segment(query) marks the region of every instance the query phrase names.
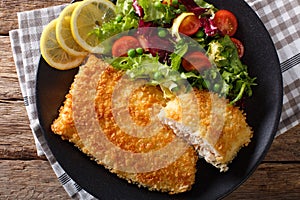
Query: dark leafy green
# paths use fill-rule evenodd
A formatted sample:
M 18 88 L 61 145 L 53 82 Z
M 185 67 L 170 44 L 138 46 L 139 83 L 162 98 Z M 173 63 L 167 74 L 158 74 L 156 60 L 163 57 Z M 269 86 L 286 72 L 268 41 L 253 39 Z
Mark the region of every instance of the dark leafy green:
M 193 0 L 193 10 L 196 5 L 201 6 L 201 17 L 203 26 L 201 30 L 203 32 L 192 39 L 188 37 L 172 38 L 163 38 L 163 40 L 167 40 L 173 44 L 174 48 L 174 52 L 162 54 L 145 51 L 135 56 L 114 58 L 107 59 L 114 67 L 121 70 L 125 70 L 127 75 L 133 79 L 146 79 L 150 85 L 160 85 L 164 91 L 171 91 L 180 88 L 183 84 L 185 89 L 187 88 L 187 80 L 191 87 L 196 87 L 200 89 L 207 89 L 227 98 L 234 104 L 246 96 L 252 96 L 252 86 L 256 85 L 255 78 L 249 77 L 247 66 L 243 64 L 238 56 L 238 51 L 228 35 L 224 37 L 216 33 L 208 34 L 204 22 L 209 21 L 217 9 L 213 5 L 201 0 Z M 174 6 L 167 4 L 161 4 L 159 0 L 118 0 L 116 7 L 118 17 L 110 21 L 95 29 L 91 34 L 97 34 L 100 39 L 104 40 L 117 34 L 133 29 L 138 29 L 142 25 L 149 25 L 160 28 L 172 24 L 173 19 L 181 13 L 189 9 L 180 1 Z M 193 51 L 201 51 L 206 53 L 212 63 L 212 67 L 202 72 L 194 71 L 186 72 L 181 64 L 186 54 Z M 167 28 L 166 35 L 171 35 Z M 164 55 L 163 63 L 160 55 Z M 152 41 L 154 37 L 147 38 Z M 161 40 L 161 37 L 155 36 Z M 149 43 L 148 40 L 143 42 Z M 137 6 L 139 9 L 137 13 Z
M 252 96 L 252 91 L 251 86 L 256 85 L 255 78 L 251 78 L 248 73 L 247 66 L 242 63 L 238 56 L 237 50 L 234 44 L 231 40 L 229 36 L 227 36 L 211 41 L 208 45 L 208 50 L 207 52 L 210 57 L 216 64 L 223 79 L 227 85 L 227 97 L 231 99 L 231 103 L 234 103 L 241 99 L 243 95 Z

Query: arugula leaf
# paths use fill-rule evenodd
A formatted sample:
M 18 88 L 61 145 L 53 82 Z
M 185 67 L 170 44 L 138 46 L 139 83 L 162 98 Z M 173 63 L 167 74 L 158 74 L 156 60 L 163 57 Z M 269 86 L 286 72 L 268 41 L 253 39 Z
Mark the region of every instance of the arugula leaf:
M 237 50 L 234 44 L 231 40 L 229 36 L 224 36 L 226 37 L 211 41 L 208 46 L 208 50 L 207 52 L 210 58 L 215 62 L 219 69 L 221 75 L 227 86 L 227 97 L 232 100 L 231 103 L 232 104 L 240 100 L 244 95 L 251 96 L 252 92 L 251 86 L 256 85 L 255 78 L 250 77 L 247 71 L 247 66 L 242 63 L 238 56 Z

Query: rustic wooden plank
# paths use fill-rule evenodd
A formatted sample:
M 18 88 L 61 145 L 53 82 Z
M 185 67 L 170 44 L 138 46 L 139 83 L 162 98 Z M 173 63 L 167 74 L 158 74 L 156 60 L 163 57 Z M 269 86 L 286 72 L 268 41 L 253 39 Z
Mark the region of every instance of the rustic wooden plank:
M 48 161 L 37 160 L 33 161 L 7 160 L 0 160 L 0 199 L 12 199 L 10 200 L 19 199 L 69 199 L 67 194 L 62 187 L 57 179 L 48 162 Z
M 0 159 L 37 159 L 36 149 L 33 138 L 31 130 L 29 126 L 29 122 L 24 105 L 22 101 L 10 101 L 6 102 L 0 101 L 0 125 L 1 129 L 0 134 Z
M 283 200 L 294 200 L 299 199 L 300 195 L 300 164 L 286 164 L 266 163 L 259 166 L 252 176 L 242 185 L 235 191 L 225 198 L 225 200 L 238 199 L 252 199 Z
M 0 100 L 17 99 L 21 99 L 22 97 L 19 84 L 15 65 L 14 63 L 10 41 L 8 36 L 0 36 L 0 89 Z
M 71 1 L 69 0 L 58 0 L 54 1 L 44 0 L 25 0 L 27 1 L 21 0 L 17 0 L 13 1 L 9 0 L 1 0 L 0 3 L 0 19 L 6 19 L 4 20 L 0 20 L 0 35 L 4 34 L 8 34 L 9 30 L 16 29 L 18 28 L 17 13 L 18 12 L 31 10 L 41 8 L 68 3 Z
M 47 161 L 42 161 L 38 160 L 34 161 L 6 160 L 0 160 L 0 195 L 1 199 L 61 199 L 68 197 L 66 193 L 61 186 Z M 277 199 L 279 200 L 284 199 L 297 200 L 300 194 L 300 164 L 281 164 L 271 163 L 260 165 L 256 172 L 241 186 L 235 191 L 225 198 L 226 200 L 237 199 Z
M 1 129 L 0 136 L 0 159 L 26 159 L 37 158 L 36 151 L 33 138 L 32 133 L 29 126 L 29 121 L 27 116 L 25 107 L 23 102 L 17 75 L 12 55 L 11 45 L 8 36 L 0 36 L 0 56 L 0 110 L 0 125 Z
M 290 162 L 300 161 L 300 125 L 299 125 L 289 130 L 285 133 L 277 137 L 273 142 L 271 147 L 264 160 L 265 161 L 292 161 Z
M 0 159 L 28 159 L 37 157 L 34 142 L 31 131 L 29 125 L 29 121 L 27 116 L 25 107 L 23 102 L 17 75 L 12 55 L 12 52 L 9 37 L 7 36 L 0 36 L 0 81 L 0 126 L 1 130 L 0 135 Z

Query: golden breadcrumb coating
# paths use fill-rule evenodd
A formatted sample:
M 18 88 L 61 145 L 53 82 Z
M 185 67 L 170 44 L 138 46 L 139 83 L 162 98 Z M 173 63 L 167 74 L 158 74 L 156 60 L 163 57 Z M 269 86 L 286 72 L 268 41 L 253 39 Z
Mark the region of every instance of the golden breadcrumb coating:
M 122 107 L 121 102 L 115 102 L 117 108 L 113 107 L 114 94 L 117 100 L 121 97 L 118 92 L 115 95 L 117 84 L 124 75 L 124 71 L 116 70 L 94 56 L 90 56 L 86 64 L 82 66 L 79 72 L 75 77 L 74 82 L 71 86 L 69 94 L 66 95 L 66 99 L 63 106 L 59 109 L 59 116 L 54 121 L 51 127 L 54 133 L 60 135 L 63 139 L 68 140 L 73 143 L 82 151 L 93 158 L 99 164 L 103 165 L 118 176 L 125 179 L 130 183 L 134 183 L 152 190 L 167 192 L 171 194 L 180 193 L 190 190 L 195 181 L 196 163 L 198 158 L 197 154 L 192 146 L 186 146 L 186 148 L 182 153 L 174 147 L 174 153 L 179 152 L 178 158 L 169 164 L 159 169 L 137 173 L 123 171 L 108 164 L 112 162 L 116 159 L 126 162 L 131 162 L 125 158 L 115 158 L 118 156 L 114 152 L 97 145 L 96 142 L 101 142 L 96 134 L 91 133 L 87 134 L 78 132 L 79 128 L 75 126 L 74 118 L 74 94 L 82 93 L 82 98 L 90 93 L 84 88 L 91 80 L 97 78 L 97 70 L 104 71 L 98 76 L 98 80 L 96 87 L 96 92 L 94 108 L 96 113 L 96 118 L 103 133 L 108 140 L 115 146 L 128 152 L 137 153 L 146 153 L 158 150 L 164 148 L 173 140 L 177 138 L 173 132 L 168 126 L 160 124 L 160 127 L 156 133 L 150 137 L 138 137 L 124 131 L 124 127 L 120 128 L 115 115 L 118 115 L 120 122 L 126 121 L 125 126 L 128 120 L 127 111 L 133 123 L 138 126 L 146 127 L 154 120 L 150 117 L 157 112 L 153 108 L 154 105 L 160 106 L 165 106 L 167 102 L 163 97 L 163 94 L 159 88 L 152 86 L 140 86 L 129 93 L 128 106 Z M 78 110 L 79 121 L 87 116 L 87 111 L 83 108 Z M 149 166 L 156 159 L 147 161 Z M 121 84 L 120 91 L 126 93 Z M 179 144 L 178 149 L 183 148 Z M 133 124 L 128 124 L 129 128 Z M 106 157 L 101 157 L 104 153 Z M 126 120 L 124 116 L 127 116 Z
M 221 98 L 216 94 L 206 91 L 195 89 L 194 88 L 193 93 L 185 95 L 180 98 L 176 98 L 170 101 L 164 110 L 164 121 L 171 126 L 177 135 L 181 136 L 194 145 L 200 155 L 204 157 L 206 161 L 217 167 L 222 171 L 226 171 L 228 169 L 227 164 L 233 160 L 237 153 L 243 146 L 247 146 L 250 141 L 253 134 L 251 128 L 247 125 L 245 114 L 235 106 L 229 104 L 227 100 Z M 185 122 L 183 122 L 183 115 L 185 118 Z M 200 116 L 198 118 L 194 116 Z

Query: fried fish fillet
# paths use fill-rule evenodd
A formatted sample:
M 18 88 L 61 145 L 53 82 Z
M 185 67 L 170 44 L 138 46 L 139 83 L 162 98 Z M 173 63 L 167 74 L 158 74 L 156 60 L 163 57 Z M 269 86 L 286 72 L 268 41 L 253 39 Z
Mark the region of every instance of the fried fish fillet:
M 247 123 L 246 120 L 245 114 L 238 108 L 229 104 L 227 100 L 221 98 L 216 94 L 206 91 L 199 91 L 198 89 L 194 89 L 191 93 L 182 95 L 173 99 L 172 101 L 169 101 L 163 111 L 159 114 L 162 121 L 171 127 L 177 135 L 183 138 L 193 145 L 198 152 L 201 158 L 202 157 L 209 163 L 220 169 L 220 171 L 228 171 L 228 164 L 233 160 L 237 153 L 243 146 L 247 146 L 250 141 L 253 134 L 251 128 Z
M 152 109 L 156 106 L 162 107 L 167 103 L 158 87 L 141 85 L 128 92 L 122 84 L 118 84 L 124 76 L 124 72 L 120 70 L 116 70 L 109 66 L 104 62 L 94 56 L 90 56 L 86 64 L 80 68 L 79 72 L 76 76 L 63 105 L 60 109 L 58 118 L 54 120 L 51 128 L 54 133 L 59 135 L 64 139 L 73 143 L 83 152 L 118 176 L 127 180 L 128 182 L 143 186 L 151 190 L 166 192 L 172 194 L 184 192 L 190 190 L 195 181 L 196 165 L 198 156 L 193 147 L 189 145 L 182 139 L 176 137 L 172 129 L 165 125 L 159 124 L 155 134 L 147 135 L 147 132 L 139 135 L 141 129 L 146 128 L 155 120 L 150 116 L 156 116 L 159 110 Z M 149 154 L 151 159 L 146 162 L 138 162 L 136 155 L 144 156 Z M 123 93 L 128 98 L 125 105 L 119 100 Z M 135 133 L 126 133 L 133 126 L 140 127 Z M 135 171 L 124 167 L 133 166 Z M 164 154 L 166 148 L 169 152 Z M 93 101 L 90 107 L 87 105 Z M 95 130 L 96 126 L 100 130 Z M 131 160 L 131 156 L 136 160 Z M 161 166 L 157 166 L 158 162 Z M 177 140 L 177 142 L 171 142 Z

